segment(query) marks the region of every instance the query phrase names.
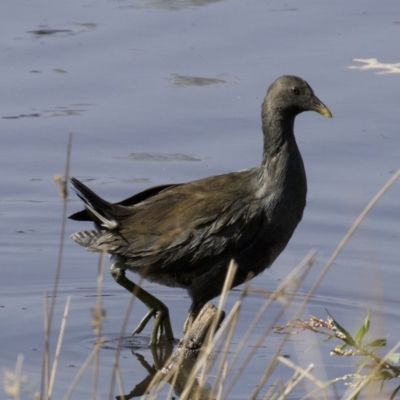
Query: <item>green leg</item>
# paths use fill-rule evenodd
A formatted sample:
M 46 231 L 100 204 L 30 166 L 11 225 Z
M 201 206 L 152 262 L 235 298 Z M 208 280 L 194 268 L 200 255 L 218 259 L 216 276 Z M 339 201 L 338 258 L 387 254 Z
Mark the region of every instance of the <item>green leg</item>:
M 169 311 L 165 304 L 133 282 L 128 279 L 125 274 L 125 270 L 118 268 L 114 263 L 111 267 L 111 274 L 115 281 L 131 293 L 146 305 L 149 309 L 148 313 L 146 314 L 132 334 L 132 336 L 142 331 L 152 317 L 155 317 L 155 321 L 151 338 L 150 345 L 158 344 L 164 331 L 166 336 L 167 340 L 172 341 L 174 338 L 171 324 L 169 316 Z

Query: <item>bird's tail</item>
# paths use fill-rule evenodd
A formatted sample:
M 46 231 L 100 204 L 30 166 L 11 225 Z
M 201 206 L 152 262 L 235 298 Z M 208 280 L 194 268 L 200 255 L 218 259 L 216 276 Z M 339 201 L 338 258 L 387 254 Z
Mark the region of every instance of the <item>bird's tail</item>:
M 85 231 L 77 232 L 71 235 L 70 237 L 78 244 L 90 250 L 90 248 L 104 233 L 104 231 L 90 230 L 92 231 Z
M 115 206 L 103 199 L 86 186 L 76 178 L 71 178 L 70 182 L 71 182 L 76 193 L 79 198 L 85 203 L 85 207 L 87 212 L 91 218 L 100 229 L 111 230 L 115 229 L 119 224 L 117 219 L 113 215 L 114 208 Z M 78 234 L 83 233 L 87 234 L 94 231 L 85 231 Z M 74 239 L 77 243 L 81 244 L 79 241 Z

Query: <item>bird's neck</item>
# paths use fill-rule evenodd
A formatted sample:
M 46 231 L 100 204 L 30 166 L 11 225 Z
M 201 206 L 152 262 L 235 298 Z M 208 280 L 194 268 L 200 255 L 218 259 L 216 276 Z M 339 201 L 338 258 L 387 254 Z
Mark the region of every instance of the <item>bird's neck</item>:
M 294 136 L 294 124 L 295 114 L 264 106 L 262 113 L 262 120 L 264 136 L 264 148 L 262 164 L 260 166 L 258 180 L 266 185 L 273 185 L 277 191 L 284 187 L 290 190 L 294 196 L 301 198 L 305 198 L 307 184 L 303 161 Z
M 287 151 L 297 153 L 298 150 L 294 135 L 294 116 L 279 110 L 275 110 L 271 107 L 263 107 L 262 116 L 262 127 L 264 135 L 264 147 L 262 164 L 266 165 L 268 161 L 276 157 L 283 151 Z
M 296 142 L 293 130 L 295 116 L 292 114 L 279 112 L 263 107 L 262 117 L 264 137 L 264 146 L 263 161 L 259 168 L 258 181 L 260 185 L 259 196 L 265 195 L 269 196 L 268 205 L 282 201 L 282 204 L 294 204 L 290 211 L 294 217 L 292 222 L 294 221 L 296 225 L 301 220 L 306 201 L 307 185 L 306 175 L 301 155 Z M 283 211 L 286 215 L 288 210 Z

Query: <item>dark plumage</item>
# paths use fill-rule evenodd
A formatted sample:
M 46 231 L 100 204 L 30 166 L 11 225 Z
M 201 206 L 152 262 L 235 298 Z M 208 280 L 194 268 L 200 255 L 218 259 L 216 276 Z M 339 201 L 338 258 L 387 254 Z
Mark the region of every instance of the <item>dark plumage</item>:
M 190 315 L 193 319 L 205 303 L 220 294 L 230 260 L 234 259 L 239 266 L 232 286 L 240 285 L 250 276 L 256 276 L 270 266 L 286 246 L 302 217 L 306 202 L 307 182 L 303 163 L 294 135 L 293 129 L 295 116 L 304 111 L 314 111 L 331 118 L 330 110 L 314 95 L 312 88 L 302 79 L 294 76 L 282 76 L 270 86 L 262 106 L 262 126 L 264 137 L 264 151 L 261 165 L 251 169 L 206 178 L 184 184 L 164 185 L 149 189 L 116 204 L 110 203 L 102 199 L 75 178 L 71 179 L 74 189 L 85 204 L 85 210 L 72 215 L 70 219 L 94 221 L 97 230 L 74 233 L 71 238 L 91 251 L 106 251 L 113 256 L 112 274 L 117 281 L 148 305 L 150 310 L 134 333 L 140 332 L 152 316 L 157 316 L 151 342 L 156 344 L 164 328 L 168 339 L 172 337 L 167 308 L 161 302 L 127 279 L 124 272 L 127 268 L 150 280 L 168 286 L 186 288 L 192 300 Z

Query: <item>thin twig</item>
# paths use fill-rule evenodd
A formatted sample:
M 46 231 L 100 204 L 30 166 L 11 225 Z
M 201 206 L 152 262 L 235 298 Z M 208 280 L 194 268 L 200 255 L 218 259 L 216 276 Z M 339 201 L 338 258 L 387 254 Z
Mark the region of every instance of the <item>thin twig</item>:
M 96 339 L 96 343 L 99 343 L 101 336 L 103 319 L 102 298 L 103 279 L 104 273 L 104 269 L 106 257 L 106 253 L 104 251 L 100 256 L 98 268 L 97 285 L 97 291 L 96 306 L 93 312 L 93 326 L 95 334 Z M 97 352 L 94 361 L 93 375 L 92 394 L 92 399 L 95 400 L 97 399 L 97 389 L 99 370 L 100 356 L 100 352 Z
M 49 383 L 47 395 L 49 400 L 51 399 L 53 389 L 55 380 L 55 377 L 57 369 L 60 353 L 64 334 L 66 325 L 67 317 L 68 316 L 71 299 L 71 298 L 72 297 L 68 296 L 64 311 L 62 322 L 56 350 L 55 356 Z
M 50 369 L 49 340 L 50 333 L 49 330 L 49 323 L 48 300 L 48 295 L 46 291 L 44 294 L 44 332 L 45 336 L 44 345 L 42 365 L 41 386 L 41 399 L 46 399 L 47 390 L 50 378 Z
M 59 246 L 58 256 L 52 294 L 52 297 L 49 310 L 46 309 L 45 324 L 45 338 L 42 368 L 41 391 L 41 397 L 43 400 L 48 392 L 49 376 L 49 365 L 50 343 L 50 335 L 56 300 L 59 280 L 61 272 L 61 267 L 63 254 L 67 213 L 67 198 L 68 194 L 67 187 L 67 183 L 69 174 L 72 142 L 72 133 L 68 134 L 66 163 L 65 168 L 64 177 L 55 179 L 59 186 L 63 202 Z
M 49 313 L 49 328 L 51 331 L 52 320 L 55 306 L 58 287 L 59 279 L 61 271 L 61 267 L 63 254 L 67 213 L 67 199 L 68 197 L 67 184 L 69 176 L 70 163 L 72 142 L 72 133 L 68 133 L 67 153 L 66 162 L 64 175 L 63 182 L 58 183 L 63 186 L 60 192 L 62 194 L 63 204 L 62 215 L 60 235 L 59 248 L 56 271 L 53 288 L 52 297 Z
M 289 360 L 279 355 L 278 360 L 278 361 L 286 365 L 296 371 L 300 376 L 305 377 L 312 382 L 313 382 L 315 386 L 317 386 L 319 390 L 323 390 L 333 382 L 329 382 L 325 383 L 315 377 L 314 375 L 310 374 L 310 372 L 314 364 L 310 364 L 308 368 L 305 370 L 299 366 L 295 364 Z M 290 389 L 285 392 L 285 394 L 289 394 L 291 390 L 296 386 L 294 384 Z M 307 399 L 309 395 L 308 393 L 307 397 Z

